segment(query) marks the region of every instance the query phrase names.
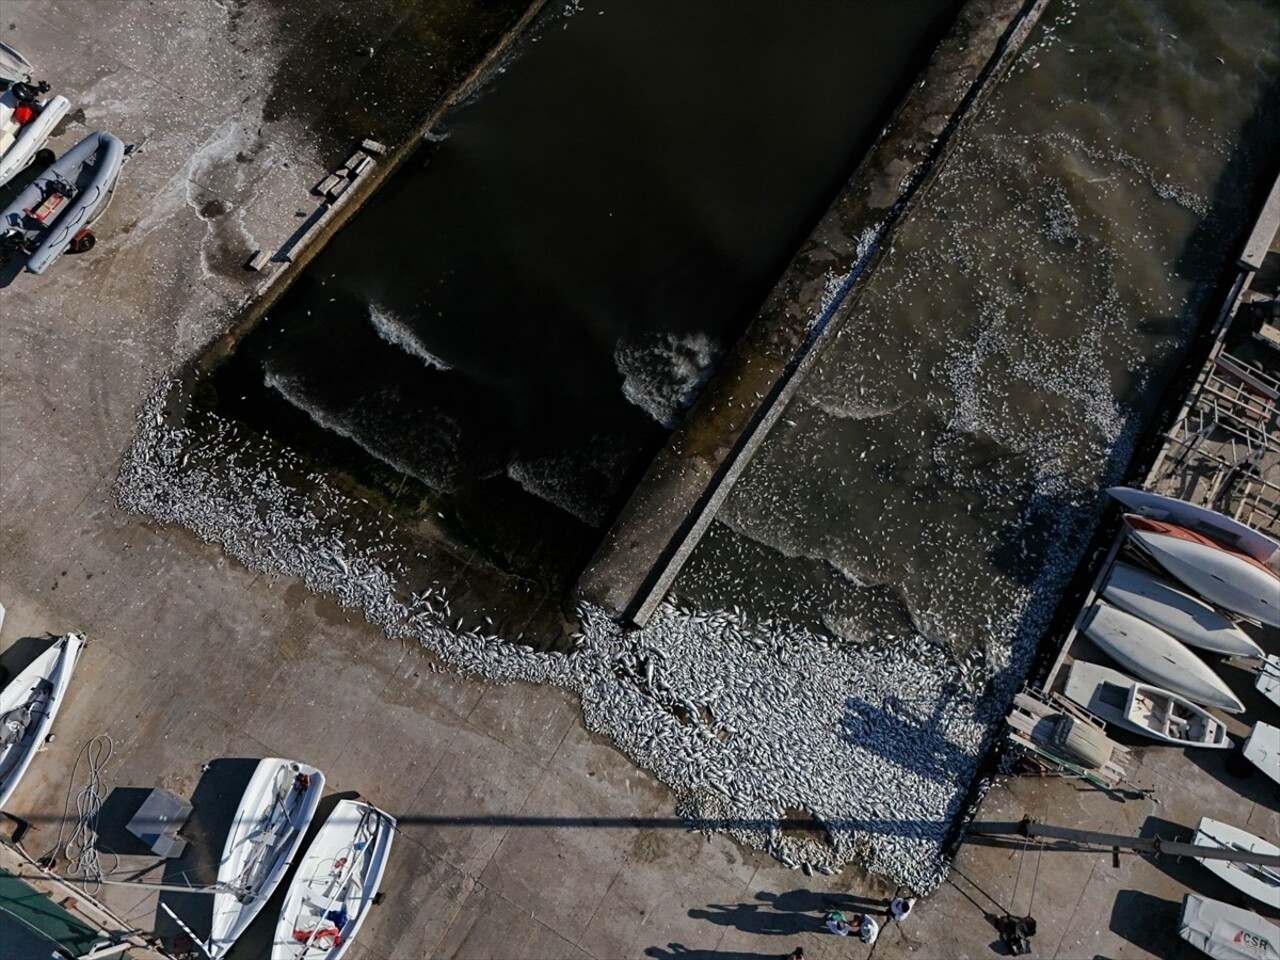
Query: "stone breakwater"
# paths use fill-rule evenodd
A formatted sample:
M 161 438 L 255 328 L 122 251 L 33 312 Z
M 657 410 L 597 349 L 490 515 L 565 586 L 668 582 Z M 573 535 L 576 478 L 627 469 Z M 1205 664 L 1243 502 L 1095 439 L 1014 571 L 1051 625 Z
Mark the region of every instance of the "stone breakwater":
M 845 645 L 791 624 L 751 621 L 739 610 L 699 611 L 669 598 L 644 630 L 624 630 L 597 609 L 582 605 L 572 654 L 544 653 L 456 616 L 444 588 L 406 591 L 391 518 L 371 518 L 370 506 L 342 492 L 284 448 L 263 449 L 272 441 L 250 440 L 230 421 L 202 423 L 198 431 L 170 417 L 179 384 L 167 380 L 149 398 L 116 483 L 118 504 L 164 523 L 179 523 L 248 566 L 269 575 L 294 577 L 362 614 L 393 638 L 414 639 L 446 667 L 504 684 L 515 680 L 562 685 L 580 694 L 587 728 L 606 736 L 675 791 L 678 811 L 697 829 L 721 830 L 790 864 L 829 873 L 854 860 L 892 881 L 926 893 L 946 875 L 946 841 L 992 734 L 998 728 L 1009 681 L 1025 671 L 1025 663 L 993 662 L 990 649 L 957 661 L 944 645 L 918 635 L 874 644 Z M 994 636 L 1024 635 L 1034 618 L 1023 608 L 995 613 Z M 805 810 L 819 821 L 818 830 L 800 837 L 782 833 L 780 820 Z

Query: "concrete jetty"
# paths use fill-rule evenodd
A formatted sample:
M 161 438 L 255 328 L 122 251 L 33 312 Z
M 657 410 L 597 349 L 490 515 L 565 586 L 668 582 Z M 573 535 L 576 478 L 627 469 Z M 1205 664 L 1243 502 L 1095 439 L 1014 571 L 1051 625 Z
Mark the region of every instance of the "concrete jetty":
M 721 369 L 653 462 L 579 579 L 573 597 L 608 610 L 621 621 L 643 626 L 654 612 L 736 481 L 800 384 L 827 333 L 859 288 L 859 281 L 876 262 L 896 224 L 920 195 L 960 130 L 994 88 L 1040 16 L 1047 0 L 970 0 L 883 132 L 796 256 Z

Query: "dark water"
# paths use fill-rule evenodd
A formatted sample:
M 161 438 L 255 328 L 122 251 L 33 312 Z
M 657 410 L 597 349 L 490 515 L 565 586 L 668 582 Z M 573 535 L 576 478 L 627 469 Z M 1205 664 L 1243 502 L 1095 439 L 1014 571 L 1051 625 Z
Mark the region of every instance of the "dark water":
M 794 250 L 857 163 L 959 6 L 958 0 L 754 0 L 750 3 L 699 1 L 552 4 L 514 58 L 477 98 L 447 120 L 442 140 L 425 146 L 338 236 L 215 378 L 218 412 L 281 436 L 328 467 L 348 472 L 443 522 L 450 536 L 511 568 L 555 578 L 572 576 L 666 434 L 753 314 Z

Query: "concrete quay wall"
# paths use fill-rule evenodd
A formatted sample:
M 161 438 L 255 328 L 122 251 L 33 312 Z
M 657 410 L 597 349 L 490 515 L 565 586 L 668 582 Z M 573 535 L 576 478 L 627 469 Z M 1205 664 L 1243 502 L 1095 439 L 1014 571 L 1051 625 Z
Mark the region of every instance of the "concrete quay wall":
M 580 577 L 571 599 L 600 606 L 622 621 L 643 626 L 659 604 L 754 453 L 795 392 L 842 307 L 851 302 L 868 270 L 874 267 L 894 227 L 926 185 L 965 124 L 1011 64 L 1048 0 L 970 0 L 878 139 L 797 254 L 730 356 L 653 462 Z

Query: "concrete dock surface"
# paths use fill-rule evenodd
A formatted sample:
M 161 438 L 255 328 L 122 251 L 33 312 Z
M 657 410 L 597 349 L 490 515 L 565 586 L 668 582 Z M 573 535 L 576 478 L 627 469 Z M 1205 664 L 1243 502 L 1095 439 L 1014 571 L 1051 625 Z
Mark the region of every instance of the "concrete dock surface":
M 400 829 L 381 888 L 386 894 L 351 947 L 349 957 L 775 958 L 802 944 L 807 957 L 988 957 L 1003 953 L 989 918 L 1002 912 L 1035 913 L 1037 957 L 1198 957 L 1176 936 L 1176 912 L 1187 891 L 1239 903 L 1240 896 L 1199 865 L 1100 852 L 1053 852 L 1020 842 L 965 844 L 950 879 L 901 925 L 886 922 L 874 948 L 827 933 L 821 915 L 829 908 L 884 910 L 894 890 L 867 875 L 807 876 L 720 836 L 690 832 L 674 815 L 672 793 L 583 726 L 577 701 L 564 690 L 523 685 L 497 686 L 455 676 L 299 583 L 250 573 L 183 529 L 158 526 L 114 507 L 112 484 L 140 405 L 156 380 L 223 332 L 263 278 L 240 268 L 251 252 L 281 246 L 318 202 L 308 192 L 366 135 L 396 136 L 352 123 L 335 130 L 330 104 L 314 90 L 352 70 L 364 36 L 425 29 L 395 0 L 318 4 L 7 0 L 0 13 L 2 31 L 72 103 L 72 118 L 53 145 L 62 150 L 90 130 L 107 129 L 143 148 L 127 164 L 93 252 L 61 260 L 46 276 L 5 276 L 0 299 L 0 595 L 8 611 L 0 638 L 0 662 L 15 672 L 57 634 L 76 630 L 90 637 L 50 743 L 25 778 L 10 811 L 33 824 L 21 842 L 33 856 L 53 852 L 59 871 L 74 863 L 63 854 L 88 771 L 81 749 L 95 736 L 109 736 L 111 753 L 102 767 L 103 835 L 122 856 L 119 867 L 151 880 L 185 866 L 198 875 L 222 841 L 209 825 L 229 819 L 235 779 L 218 780 L 227 760 L 281 755 L 323 768 L 329 796 L 359 794 L 399 818 Z M 1137 783 L 1155 796 L 1124 800 L 1062 779 L 1011 779 L 993 787 L 977 816 L 983 822 L 1037 820 L 1117 833 L 1189 835 L 1200 815 L 1210 814 L 1264 836 L 1280 836 L 1280 800 L 1270 780 L 1232 776 L 1223 756 L 1139 746 Z M 120 824 L 154 786 L 197 801 L 187 855 L 166 869 L 127 844 Z M 476 58 L 526 6 L 495 1 L 477 7 L 443 2 L 418 9 L 456 27 L 438 56 Z M 172 955 L 194 954 L 146 888 L 103 886 L 96 895 L 127 923 L 158 932 Z M 168 901 L 198 932 L 209 923 L 201 897 L 181 893 Z M 270 926 L 270 906 L 232 956 L 257 957 Z M 350 26 L 337 50 L 331 18 Z

